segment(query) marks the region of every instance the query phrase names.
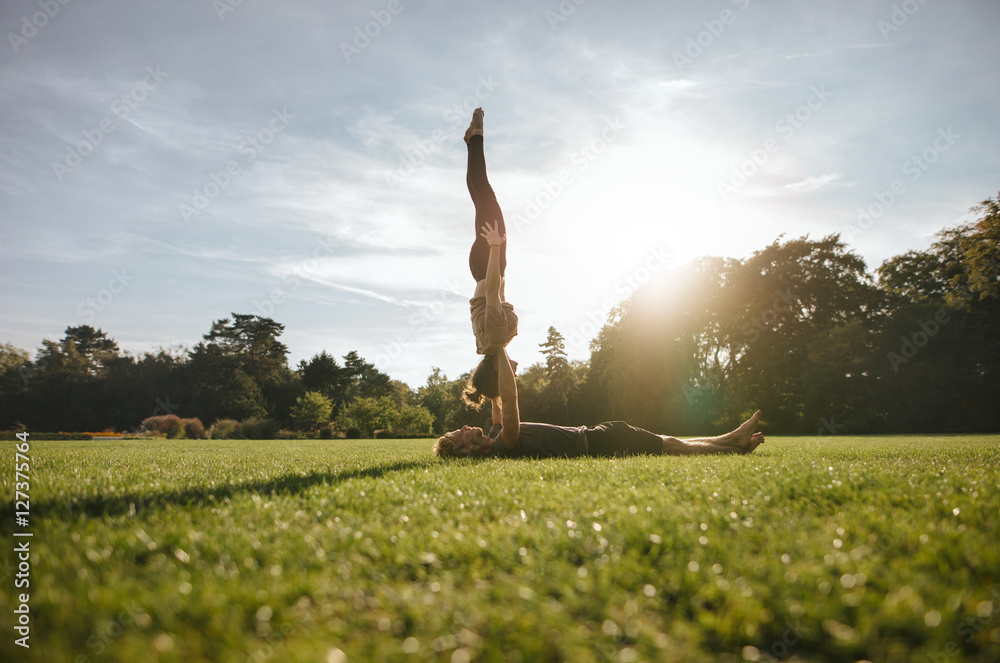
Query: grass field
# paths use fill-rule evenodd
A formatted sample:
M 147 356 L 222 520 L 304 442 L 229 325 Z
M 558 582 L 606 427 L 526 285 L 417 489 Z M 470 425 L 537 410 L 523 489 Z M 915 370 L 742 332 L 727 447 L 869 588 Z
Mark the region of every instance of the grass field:
M 555 661 L 1000 661 L 1000 436 L 965 437 L 772 438 L 753 456 L 546 460 L 439 461 L 425 441 L 143 441 L 31 442 L 30 589 L 13 589 L 18 565 L 12 527 L 3 528 L 0 661 L 132 662 Z M 14 443 L 1 446 L 5 523 L 14 523 Z M 30 593 L 30 650 L 15 646 L 16 595 Z

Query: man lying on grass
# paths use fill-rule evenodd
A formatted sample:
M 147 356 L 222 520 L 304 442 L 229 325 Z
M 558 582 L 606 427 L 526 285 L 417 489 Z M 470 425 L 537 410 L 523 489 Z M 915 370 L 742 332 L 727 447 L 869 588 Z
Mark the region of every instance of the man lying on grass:
M 437 455 L 443 457 L 489 456 L 510 457 L 531 457 L 614 456 L 638 454 L 662 454 L 675 455 L 729 453 L 750 453 L 765 440 L 763 434 L 755 431 L 760 417 L 760 410 L 735 430 L 722 436 L 682 440 L 671 436 L 658 435 L 620 421 L 608 422 L 592 427 L 568 427 L 520 421 L 514 372 L 505 350 L 501 348 L 498 353 L 499 397 L 493 400 L 493 424 L 488 435 L 480 428 L 467 426 L 446 434 L 437 440 L 434 448 Z

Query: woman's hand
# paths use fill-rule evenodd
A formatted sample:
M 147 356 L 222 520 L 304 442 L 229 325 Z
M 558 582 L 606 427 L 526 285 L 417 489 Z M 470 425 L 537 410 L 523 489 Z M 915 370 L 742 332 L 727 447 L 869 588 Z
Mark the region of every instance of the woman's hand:
M 490 246 L 498 246 L 504 243 L 506 239 L 506 235 L 503 236 L 499 235 L 498 228 L 498 222 L 494 221 L 492 226 L 487 222 L 483 227 L 481 234 L 486 240 Z

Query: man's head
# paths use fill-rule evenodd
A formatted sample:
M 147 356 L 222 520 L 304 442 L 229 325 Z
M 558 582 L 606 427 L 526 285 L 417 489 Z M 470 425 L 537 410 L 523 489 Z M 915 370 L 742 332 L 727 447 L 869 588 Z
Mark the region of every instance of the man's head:
M 437 440 L 434 449 L 436 454 L 441 457 L 456 457 L 481 456 L 489 453 L 493 445 L 493 440 L 486 436 L 481 428 L 464 426 L 462 428 L 446 434 Z

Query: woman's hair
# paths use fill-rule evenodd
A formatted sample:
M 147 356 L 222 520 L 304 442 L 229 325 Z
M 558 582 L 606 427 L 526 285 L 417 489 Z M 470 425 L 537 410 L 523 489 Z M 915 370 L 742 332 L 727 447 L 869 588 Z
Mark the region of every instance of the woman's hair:
M 477 410 L 481 408 L 486 399 L 491 399 L 499 397 L 498 371 L 495 366 L 495 355 L 486 355 L 480 362 L 473 371 L 462 394 L 462 400 L 469 406 Z

